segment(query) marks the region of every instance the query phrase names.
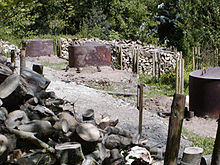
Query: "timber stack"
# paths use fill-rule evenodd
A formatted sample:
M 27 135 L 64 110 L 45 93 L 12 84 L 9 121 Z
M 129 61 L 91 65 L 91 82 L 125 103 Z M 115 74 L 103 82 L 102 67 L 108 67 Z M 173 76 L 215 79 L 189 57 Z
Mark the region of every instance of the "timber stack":
M 138 62 L 137 60 L 139 73 L 144 73 L 150 75 L 154 74 L 153 73 L 153 68 L 154 62 L 153 57 L 154 59 L 155 54 L 158 54 L 156 60 L 155 58 L 156 61 L 160 60 L 160 74 L 162 74 L 167 71 L 169 71 L 175 68 L 176 64 L 176 60 L 179 58 L 180 54 L 176 52 L 175 52 L 173 48 L 158 47 L 151 45 L 143 45 L 140 41 L 122 40 L 116 40 L 108 41 L 102 40 L 95 38 L 89 39 L 83 38 L 85 39 L 75 39 L 77 38 L 72 39 L 60 38 L 62 39 L 58 39 L 58 40 L 60 44 L 60 54 L 59 56 L 64 58 L 67 59 L 69 58 L 68 47 L 70 46 L 77 45 L 81 45 L 87 42 L 94 42 L 103 44 L 107 45 L 111 48 L 112 52 L 112 61 L 115 66 L 120 65 L 118 61 L 121 55 L 122 62 L 122 66 L 119 66 L 120 69 L 127 70 L 132 70 L 133 60 L 134 56 L 138 56 Z
M 74 110 L 74 103 L 58 98 L 53 91 L 47 91 L 50 81 L 42 75 L 23 67 L 21 74 L 14 73 L 3 61 L 0 65 L 0 154 L 0 164 L 13 164 L 22 165 L 26 164 L 30 165 L 41 164 L 70 164 L 74 165 L 81 164 L 85 165 L 98 164 L 123 164 L 140 163 L 151 164 L 153 160 L 147 146 L 139 142 L 139 137 L 130 134 L 130 132 L 117 126 L 118 120 L 112 121 L 107 115 L 100 119 L 95 118 L 95 114 L 94 110 L 90 109 L 83 113 L 82 117 L 78 117 Z

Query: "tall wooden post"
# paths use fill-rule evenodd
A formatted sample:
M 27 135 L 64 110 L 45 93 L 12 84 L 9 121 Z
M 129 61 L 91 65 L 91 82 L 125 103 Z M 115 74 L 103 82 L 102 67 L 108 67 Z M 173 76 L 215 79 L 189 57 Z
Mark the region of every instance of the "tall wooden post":
M 15 57 L 16 59 L 15 54 L 15 50 L 11 50 L 11 65 L 13 69 L 12 70 L 14 73 L 16 66 Z
M 123 55 L 122 49 L 123 48 L 119 47 L 119 61 L 120 69 L 123 70 L 123 59 L 122 55 Z
M 138 47 L 136 57 L 136 73 L 139 74 L 139 61 L 140 51 Z
M 61 41 L 60 39 L 57 39 L 56 42 L 57 56 L 60 57 L 62 56 L 62 52 Z
M 154 52 L 153 56 L 152 54 L 153 58 L 152 57 L 153 61 L 153 68 L 152 75 L 153 73 L 153 78 L 156 79 L 156 52 Z
M 20 74 L 21 74 L 26 66 L 25 55 L 26 50 L 25 49 L 21 49 L 20 56 Z
M 164 165 L 176 165 L 177 163 L 179 149 L 180 145 L 181 133 L 184 116 L 185 102 L 185 95 L 177 94 L 175 94 L 173 100 L 171 108 L 171 116 L 169 120 L 168 138 L 167 139 L 166 150 L 165 154 Z
M 214 148 L 213 152 L 212 157 L 211 165 L 220 165 L 220 113 L 219 115 L 218 124 L 218 128 L 216 136 Z
M 144 86 L 143 84 L 139 84 L 138 86 L 137 93 L 137 107 L 139 111 L 139 134 L 141 138 L 142 132 L 142 127 L 143 113 L 143 86 Z
M 195 47 L 193 47 L 192 50 L 193 57 L 192 58 L 193 62 L 192 60 L 193 66 L 193 72 L 195 69 Z

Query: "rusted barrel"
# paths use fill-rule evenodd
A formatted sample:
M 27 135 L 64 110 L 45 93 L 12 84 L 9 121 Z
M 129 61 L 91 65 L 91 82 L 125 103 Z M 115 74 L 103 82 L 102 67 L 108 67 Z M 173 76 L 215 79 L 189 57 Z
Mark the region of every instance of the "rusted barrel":
M 196 116 L 203 117 L 207 116 L 213 118 L 218 118 L 220 111 L 220 67 L 215 67 L 217 68 L 213 68 L 201 70 L 197 70 L 190 73 L 189 78 L 189 109 L 194 112 Z
M 53 49 L 53 40 L 47 39 L 30 39 L 32 40 L 27 40 L 23 41 L 26 43 L 26 56 L 33 57 L 41 56 L 52 55 L 54 54 Z
M 69 56 L 69 66 L 72 67 L 76 67 L 95 66 L 107 66 L 111 64 L 111 48 L 106 45 L 93 42 L 89 42 L 91 43 L 85 43 L 82 45 L 75 45 L 71 46 L 68 48 Z

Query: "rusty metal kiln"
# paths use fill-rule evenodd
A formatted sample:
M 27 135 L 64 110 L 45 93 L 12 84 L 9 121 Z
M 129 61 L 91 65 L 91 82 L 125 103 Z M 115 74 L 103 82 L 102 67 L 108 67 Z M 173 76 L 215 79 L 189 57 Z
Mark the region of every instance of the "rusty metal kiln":
M 41 56 L 52 55 L 54 54 L 53 49 L 53 40 L 47 39 L 30 39 L 32 40 L 27 40 L 25 41 L 26 45 L 26 56 L 33 57 Z
M 89 42 L 81 45 L 75 45 L 71 46 L 68 48 L 69 56 L 69 66 L 72 67 L 77 67 L 94 66 L 107 66 L 111 64 L 111 51 L 110 47 L 106 46 L 106 45 L 93 42 Z
M 201 70 L 197 70 L 190 73 L 189 78 L 189 109 L 194 112 L 196 116 L 204 117 L 207 116 L 213 118 L 217 118 L 219 117 L 220 109 L 220 67 L 215 67 L 217 68 L 213 68 Z

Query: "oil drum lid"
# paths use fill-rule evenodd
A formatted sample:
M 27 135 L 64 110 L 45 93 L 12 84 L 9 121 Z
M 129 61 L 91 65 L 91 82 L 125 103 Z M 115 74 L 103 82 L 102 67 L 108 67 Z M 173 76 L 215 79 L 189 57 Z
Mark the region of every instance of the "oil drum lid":
M 215 67 L 217 68 L 211 68 L 199 70 L 194 71 L 189 74 L 190 77 L 194 77 L 204 79 L 220 79 L 220 67 Z

